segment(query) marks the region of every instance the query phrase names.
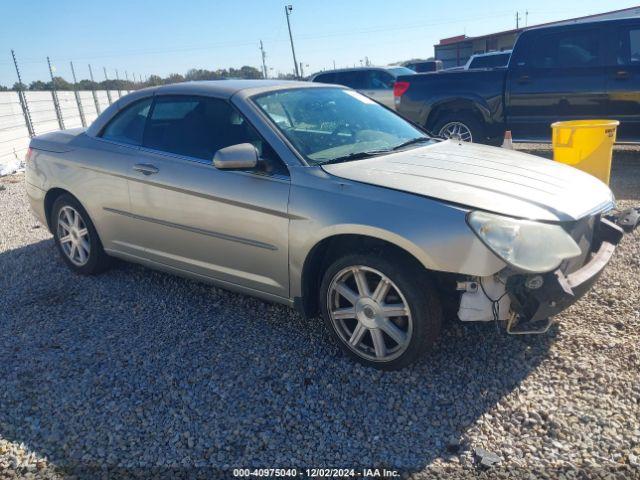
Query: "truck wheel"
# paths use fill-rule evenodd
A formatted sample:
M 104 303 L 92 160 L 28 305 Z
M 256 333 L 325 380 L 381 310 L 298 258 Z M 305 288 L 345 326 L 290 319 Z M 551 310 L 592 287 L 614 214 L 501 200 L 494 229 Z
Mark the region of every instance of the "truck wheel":
M 340 346 L 346 353 L 364 365 L 387 370 L 400 369 L 413 362 L 433 344 L 439 335 L 442 319 L 442 311 L 433 287 L 425 271 L 408 258 L 398 255 L 349 254 L 333 262 L 325 272 L 320 291 L 320 303 L 324 320 Z
M 55 242 L 62 257 L 71 270 L 80 274 L 87 275 L 100 273 L 109 267 L 110 259 L 104 251 L 96 230 L 88 214 L 79 202 L 72 196 L 68 194 L 63 194 L 56 199 L 52 208 L 50 222 L 53 228 Z
M 483 143 L 484 139 L 484 129 L 482 123 L 476 119 L 473 115 L 462 112 L 462 113 L 446 115 L 438 120 L 431 131 L 439 137 L 446 139 L 459 137 L 463 141 L 470 142 Z

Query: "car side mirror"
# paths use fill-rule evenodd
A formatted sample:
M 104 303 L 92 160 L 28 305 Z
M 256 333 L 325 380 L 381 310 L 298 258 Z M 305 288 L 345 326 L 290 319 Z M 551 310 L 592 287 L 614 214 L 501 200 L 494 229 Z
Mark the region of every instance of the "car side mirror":
M 245 170 L 252 169 L 257 167 L 259 154 L 255 146 L 249 143 L 242 143 L 220 149 L 215 154 L 213 158 L 213 164 L 217 169 L 224 170 Z

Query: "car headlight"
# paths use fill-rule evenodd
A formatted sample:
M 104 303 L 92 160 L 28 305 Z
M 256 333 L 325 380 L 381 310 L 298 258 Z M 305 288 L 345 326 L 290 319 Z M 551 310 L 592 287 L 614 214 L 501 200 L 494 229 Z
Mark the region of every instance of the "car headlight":
M 577 256 L 581 254 L 580 248 L 567 232 L 559 225 L 549 224 L 525 220 L 521 220 L 479 211 L 474 211 L 467 215 L 467 223 L 488 248 L 508 264 L 519 270 L 539 273 L 553 270 L 558 267 L 563 260 Z

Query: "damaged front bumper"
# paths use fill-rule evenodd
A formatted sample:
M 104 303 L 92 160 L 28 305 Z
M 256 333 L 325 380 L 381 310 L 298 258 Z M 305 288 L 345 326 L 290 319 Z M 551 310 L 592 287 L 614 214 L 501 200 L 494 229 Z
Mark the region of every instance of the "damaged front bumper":
M 490 320 L 491 318 L 471 318 L 469 307 L 473 299 L 477 304 L 483 300 L 491 305 L 492 319 L 497 320 L 506 320 L 508 333 L 516 334 L 543 333 L 547 331 L 551 324 L 550 318 L 569 307 L 590 290 L 610 260 L 618 244 L 626 232 L 632 232 L 640 223 L 640 209 L 632 209 L 600 219 L 593 238 L 589 257 L 579 269 L 568 273 L 560 268 L 554 271 L 537 275 L 512 273 L 495 276 L 483 285 L 483 278 L 476 282 L 461 282 L 458 289 L 466 291 L 462 296 L 459 313 L 461 320 Z M 474 293 L 468 285 L 476 283 L 481 289 Z M 482 285 L 494 286 L 493 295 L 487 295 L 487 288 Z M 508 299 L 499 295 L 502 288 Z

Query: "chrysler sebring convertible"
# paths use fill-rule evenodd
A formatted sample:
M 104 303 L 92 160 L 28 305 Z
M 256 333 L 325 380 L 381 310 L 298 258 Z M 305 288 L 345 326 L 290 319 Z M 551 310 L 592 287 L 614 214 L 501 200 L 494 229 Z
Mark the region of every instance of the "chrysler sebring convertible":
M 637 227 L 637 210 L 618 214 L 610 188 L 598 180 L 569 166 L 513 151 L 450 140 L 435 139 L 385 107 L 348 88 L 312 83 L 231 80 L 177 84 L 142 90 L 123 97 L 106 109 L 88 129 L 59 131 L 33 138 L 27 158 L 26 187 L 34 213 L 51 231 L 64 262 L 79 275 L 103 272 L 112 256 L 294 307 L 311 318 L 321 317 L 343 350 L 364 364 L 387 369 L 400 368 L 415 360 L 436 341 L 446 311 L 464 321 L 493 321 L 512 333 L 544 333 L 552 316 L 567 308 L 591 287 L 608 262 L 625 231 Z

